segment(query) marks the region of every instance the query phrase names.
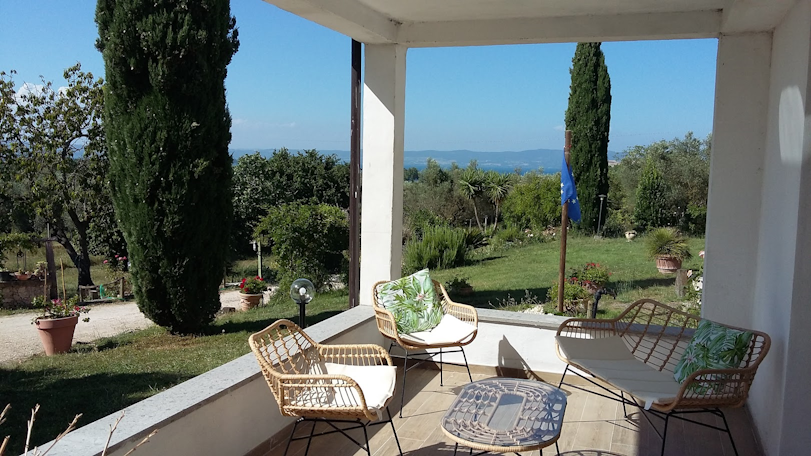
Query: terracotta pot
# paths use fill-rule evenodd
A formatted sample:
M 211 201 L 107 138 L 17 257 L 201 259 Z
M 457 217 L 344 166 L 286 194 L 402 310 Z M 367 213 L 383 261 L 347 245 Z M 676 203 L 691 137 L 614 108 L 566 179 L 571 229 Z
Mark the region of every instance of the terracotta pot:
M 656 261 L 657 267 L 660 273 L 665 274 L 669 274 L 674 273 L 681 268 L 682 260 L 674 257 L 668 256 L 657 256 Z
M 44 347 L 46 355 L 50 356 L 54 354 L 69 352 L 71 346 L 76 324 L 78 321 L 78 316 L 62 318 L 52 319 L 41 319 L 36 321 L 38 332 Z
M 15 275 L 18 281 L 23 281 L 27 280 L 31 277 L 27 274 L 23 274 L 17 273 Z
M 263 297 L 263 294 L 246 294 L 240 293 L 240 305 L 242 310 L 248 310 L 259 305 Z

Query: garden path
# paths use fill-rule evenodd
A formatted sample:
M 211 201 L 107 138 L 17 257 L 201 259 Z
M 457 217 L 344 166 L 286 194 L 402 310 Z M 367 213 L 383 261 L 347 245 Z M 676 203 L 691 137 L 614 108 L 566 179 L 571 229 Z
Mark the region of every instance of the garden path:
M 73 343 L 89 342 L 102 337 L 108 337 L 135 330 L 146 328 L 153 325 L 140 311 L 134 301 L 91 305 L 92 311 L 88 314 L 90 321 L 77 323 Z M 36 330 L 31 321 L 38 314 L 35 312 L 27 312 L 8 316 L 0 317 L 0 364 L 11 361 L 24 359 L 44 351 Z M 239 292 L 235 290 L 220 293 L 221 307 L 232 307 L 239 308 Z

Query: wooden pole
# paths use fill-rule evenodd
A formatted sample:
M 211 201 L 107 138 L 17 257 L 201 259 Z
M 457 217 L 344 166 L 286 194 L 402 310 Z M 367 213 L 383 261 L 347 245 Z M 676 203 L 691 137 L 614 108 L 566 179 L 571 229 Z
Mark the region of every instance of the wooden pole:
M 351 121 L 350 142 L 350 159 L 349 244 L 349 308 L 359 306 L 360 278 L 360 196 L 361 191 L 360 174 L 360 163 L 361 157 L 360 153 L 361 133 L 360 129 L 361 113 L 361 59 L 362 47 L 360 42 L 352 40 L 351 45 L 351 108 L 350 117 Z
M 63 296 L 63 301 L 67 300 L 66 299 L 66 288 L 64 274 L 64 265 L 61 257 L 60 259 L 60 263 L 62 280 Z
M 567 242 L 568 214 L 568 202 L 562 205 L 561 230 L 561 242 L 560 253 L 558 291 L 558 312 L 563 312 L 563 307 L 565 280 L 565 269 Z M 565 142 L 564 153 L 566 166 L 569 167 L 570 157 L 570 151 L 572 143 L 572 130 L 565 130 Z M 562 170 L 562 172 L 568 172 L 568 170 Z

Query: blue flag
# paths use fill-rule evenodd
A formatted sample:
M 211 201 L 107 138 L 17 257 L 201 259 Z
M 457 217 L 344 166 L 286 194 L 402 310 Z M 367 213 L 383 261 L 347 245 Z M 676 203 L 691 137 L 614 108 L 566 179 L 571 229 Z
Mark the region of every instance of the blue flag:
M 573 176 L 566 162 L 564 153 L 561 175 L 561 204 L 562 206 L 568 202 L 568 213 L 569 219 L 575 222 L 579 222 L 581 218 L 581 214 L 579 202 Z

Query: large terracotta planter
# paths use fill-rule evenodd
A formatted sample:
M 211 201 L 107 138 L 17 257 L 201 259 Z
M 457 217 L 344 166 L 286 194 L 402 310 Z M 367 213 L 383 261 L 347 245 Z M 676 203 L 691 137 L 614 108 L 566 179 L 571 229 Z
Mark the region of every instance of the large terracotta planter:
M 259 305 L 263 297 L 263 294 L 246 294 L 240 293 L 240 305 L 242 310 L 248 310 Z
M 68 352 L 70 350 L 75 329 L 78 320 L 78 316 L 53 319 L 41 319 L 36 321 L 39 335 L 44 347 L 46 355 L 50 356 L 55 354 Z
M 681 268 L 682 260 L 674 257 L 668 256 L 657 256 L 656 261 L 657 267 L 660 273 L 665 274 L 670 274 L 674 273 Z

